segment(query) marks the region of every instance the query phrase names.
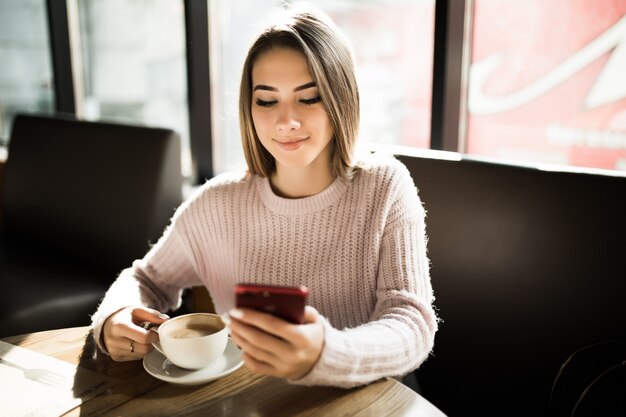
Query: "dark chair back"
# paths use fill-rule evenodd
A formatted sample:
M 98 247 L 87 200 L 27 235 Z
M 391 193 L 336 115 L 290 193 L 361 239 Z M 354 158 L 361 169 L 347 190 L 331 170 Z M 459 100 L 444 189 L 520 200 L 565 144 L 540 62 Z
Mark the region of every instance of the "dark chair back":
M 436 305 L 443 320 L 435 340 L 434 355 L 416 372 L 425 397 L 451 416 L 541 416 L 546 414 L 552 383 L 561 365 L 571 353 L 582 346 L 604 340 L 626 340 L 626 176 L 552 171 L 535 167 L 513 166 L 468 158 L 452 153 L 426 152 L 422 155 L 398 156 L 411 172 L 427 211 L 428 246 Z
M 29 250 L 50 250 L 64 253 L 76 260 L 113 272 L 128 265 L 129 261 L 143 255 L 148 247 L 149 241 L 156 241 L 174 210 L 181 201 L 180 140 L 172 130 L 107 123 L 80 121 L 69 118 L 21 115 L 14 120 L 5 175 L 3 202 L 4 233 L 13 241 L 27 242 Z
M 3 211 L 0 238 L 0 284 L 4 290 L 0 293 L 0 337 L 55 328 L 87 325 L 100 300 L 119 272 L 148 251 L 150 244 L 156 242 L 182 199 L 180 138 L 172 130 L 101 122 L 87 122 L 64 116 L 19 115 L 14 120 L 4 176 L 2 200 Z

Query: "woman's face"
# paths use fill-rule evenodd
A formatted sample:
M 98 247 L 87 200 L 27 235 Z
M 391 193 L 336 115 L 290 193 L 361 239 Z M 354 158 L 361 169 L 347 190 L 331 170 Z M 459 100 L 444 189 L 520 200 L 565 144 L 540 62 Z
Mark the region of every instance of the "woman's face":
M 318 167 L 325 170 L 329 169 L 331 148 L 329 144 L 333 135 L 332 126 L 320 98 L 317 87 L 308 69 L 306 58 L 302 53 L 289 48 L 276 48 L 261 54 L 256 60 L 252 69 L 252 94 L 251 113 L 256 132 L 262 144 L 276 160 L 277 172 L 284 168 L 297 168 Z

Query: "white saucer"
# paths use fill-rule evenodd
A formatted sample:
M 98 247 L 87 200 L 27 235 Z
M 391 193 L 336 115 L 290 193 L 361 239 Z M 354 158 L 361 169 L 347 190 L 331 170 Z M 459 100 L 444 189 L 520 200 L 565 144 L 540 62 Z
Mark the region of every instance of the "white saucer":
M 212 366 L 198 370 L 186 370 L 178 367 L 173 364 L 162 354 L 155 349 L 143 358 L 143 363 L 144 369 L 154 377 L 167 382 L 184 385 L 194 385 L 207 383 L 223 377 L 235 371 L 243 365 L 242 356 L 242 352 L 236 345 L 233 340 L 229 338 L 225 351 L 221 357 Z

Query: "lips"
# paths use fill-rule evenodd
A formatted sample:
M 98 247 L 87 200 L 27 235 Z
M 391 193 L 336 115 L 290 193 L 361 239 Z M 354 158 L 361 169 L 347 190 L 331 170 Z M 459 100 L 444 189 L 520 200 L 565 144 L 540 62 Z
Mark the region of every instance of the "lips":
M 304 145 L 304 143 L 310 138 L 307 137 L 303 138 L 295 138 L 283 139 L 277 140 L 279 139 L 273 139 L 281 149 L 287 151 L 293 151 L 298 149 Z

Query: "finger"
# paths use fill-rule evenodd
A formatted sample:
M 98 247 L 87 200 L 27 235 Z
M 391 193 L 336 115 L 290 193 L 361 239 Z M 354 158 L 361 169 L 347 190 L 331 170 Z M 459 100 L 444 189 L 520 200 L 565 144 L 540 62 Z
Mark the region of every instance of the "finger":
M 158 335 L 154 332 L 135 325 L 122 325 L 117 332 L 119 336 L 131 340 L 136 343 L 145 344 L 150 344 L 158 341 Z
M 292 355 L 293 346 L 290 342 L 267 333 L 255 327 L 241 323 L 234 322 L 231 326 L 231 334 L 235 341 L 243 339 L 247 345 L 239 345 L 242 349 L 256 352 L 255 356 L 259 357 L 263 354 L 264 360 L 269 360 L 271 357 L 273 362 L 283 360 Z
M 119 310 L 111 315 L 105 322 L 103 329 L 104 340 L 107 351 L 115 360 L 135 360 L 140 358 L 152 349 L 150 345 L 158 340 L 158 335 L 154 332 L 150 332 L 136 325 L 133 321 L 133 313 L 138 310 L 138 317 L 146 317 L 145 313 L 149 313 L 156 316 L 158 321 L 164 321 L 159 316 L 159 312 L 141 307 L 136 308 L 132 307 L 127 307 Z M 133 346 L 132 350 L 138 353 L 131 352 L 131 341 Z
M 309 305 L 305 306 L 304 319 L 304 324 L 315 323 L 318 321 L 320 316 L 318 311 L 313 307 Z
M 258 360 L 252 356 L 246 353 L 241 356 L 244 362 L 250 371 L 259 374 L 273 376 L 279 376 L 279 374 L 275 368 L 269 364 Z
M 129 339 L 125 338 L 117 338 L 110 341 L 110 348 L 109 353 L 115 361 L 128 361 L 141 359 L 146 353 L 144 348 L 136 344 Z
M 144 344 L 136 342 L 134 342 L 133 344 L 134 350 L 133 354 L 134 353 L 139 354 L 141 358 L 142 357 L 151 352 L 154 348 L 152 344 Z
M 150 344 L 158 341 L 158 334 L 139 325 L 140 323 L 147 322 L 155 323 L 159 324 L 167 320 L 167 315 L 163 314 L 156 310 L 143 307 L 133 307 L 129 312 L 133 320 L 125 320 L 122 318 L 114 324 L 113 335 L 127 338 L 142 344 Z
M 244 352 L 253 357 L 257 360 L 270 364 L 274 364 L 278 361 L 278 357 L 272 352 L 263 349 L 243 337 L 238 335 L 234 335 L 233 339 L 235 342 Z
M 311 334 L 318 330 L 313 328 L 318 326 L 321 317 L 315 308 L 309 306 L 305 306 L 304 324 L 300 325 L 290 323 L 283 320 L 272 315 L 249 309 L 237 309 L 234 311 L 236 320 L 240 323 L 244 322 L 276 337 L 285 341 L 290 345 L 294 347 L 306 347 L 310 342 Z M 240 319 L 236 319 L 237 315 L 239 315 Z M 288 355 L 289 351 L 283 353 Z
M 231 330 L 231 336 L 241 349 L 255 352 L 255 356 L 260 357 L 267 361 L 271 360 L 274 362 L 284 358 L 291 354 L 292 348 L 290 344 L 284 340 L 268 334 L 263 331 L 251 326 L 246 325 L 242 323 L 235 323 Z
M 247 308 L 238 308 L 230 311 L 229 316 L 236 321 L 244 323 L 258 328 L 269 334 L 270 334 L 282 339 L 288 340 L 292 339 L 297 332 L 297 326 L 273 315 Z
M 139 324 L 147 321 L 151 323 L 160 324 L 169 319 L 169 316 L 156 310 L 145 307 L 135 307 L 132 311 L 132 315 L 133 321 Z
M 242 321 L 233 320 L 229 326 L 231 330 L 231 334 L 236 334 L 244 338 L 250 342 L 258 346 L 265 346 L 268 351 L 274 350 L 284 344 L 285 344 L 285 340 L 268 333 L 258 327 L 241 322 Z

